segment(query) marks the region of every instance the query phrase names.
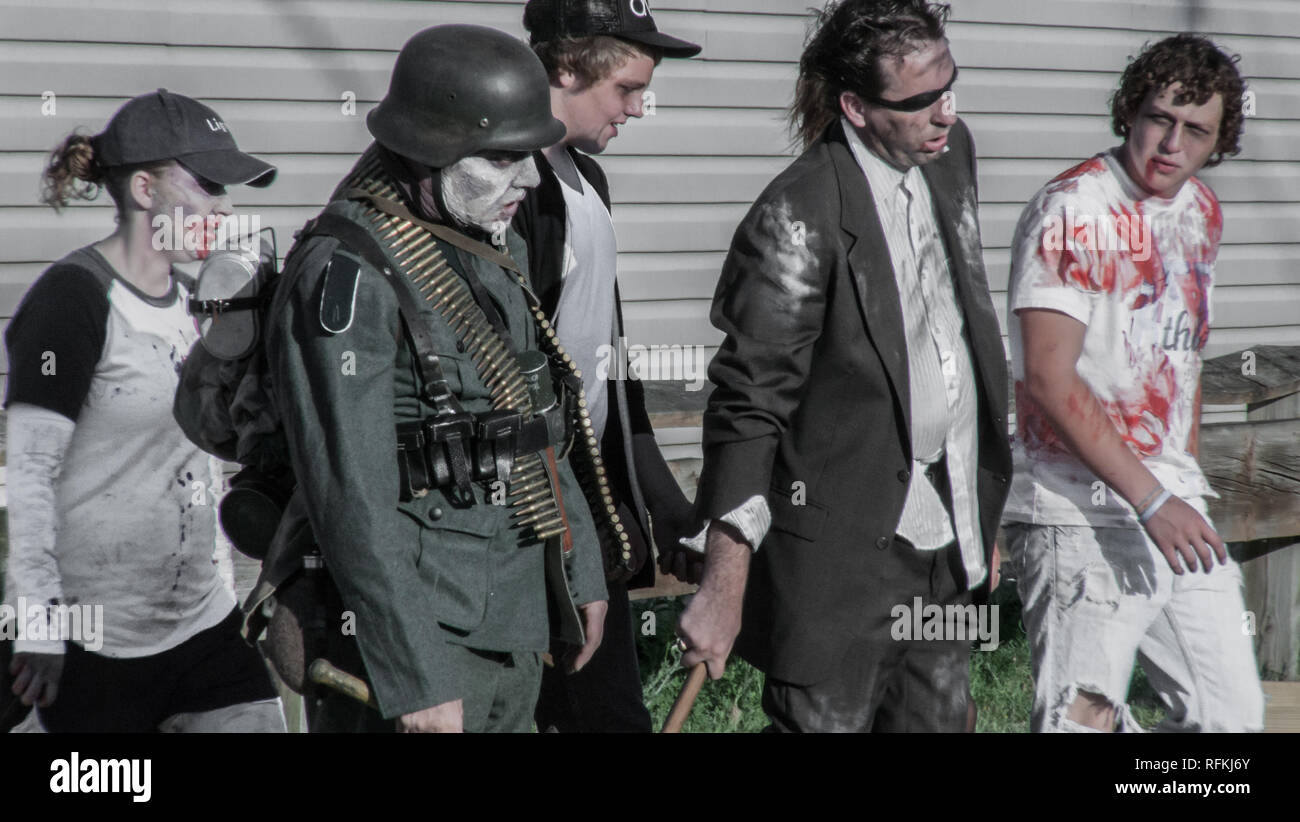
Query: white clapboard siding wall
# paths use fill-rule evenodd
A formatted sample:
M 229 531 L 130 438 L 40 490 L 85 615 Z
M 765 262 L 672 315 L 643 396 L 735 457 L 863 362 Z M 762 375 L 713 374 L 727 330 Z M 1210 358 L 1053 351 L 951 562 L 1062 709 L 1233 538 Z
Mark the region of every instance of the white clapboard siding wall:
M 97 131 L 124 98 L 160 86 L 205 100 L 221 113 L 244 148 L 279 165 L 282 176 L 269 190 L 236 189 L 236 205 L 276 228 L 283 255 L 293 231 L 313 214 L 368 139 L 363 116 L 383 94 L 395 52 L 410 34 L 427 25 L 457 21 L 491 25 L 522 36 L 522 0 L 401 2 L 390 0 L 226 0 L 220 4 L 167 0 L 106 3 L 89 0 L 0 0 L 0 326 L 7 321 L 23 292 L 50 260 L 109 231 L 112 211 L 104 204 L 74 206 L 58 216 L 35 202 L 44 153 L 75 125 Z M 1243 154 L 1204 176 L 1223 200 L 1226 224 L 1208 355 L 1264 343 L 1300 343 L 1300 186 L 1300 2 L 1203 0 L 954 0 L 949 40 L 962 70 L 956 103 L 975 134 L 980 163 L 981 218 L 992 298 L 1004 323 L 1010 236 L 1023 203 L 1052 175 L 1117 141 L 1110 133 L 1106 102 L 1123 66 L 1145 41 L 1195 27 L 1239 54 L 1256 96 L 1257 115 L 1248 121 Z M 718 345 L 721 336 L 707 321 L 709 303 L 731 234 L 753 198 L 792 155 L 784 121 L 808 18 L 806 0 L 650 0 L 659 27 L 704 45 L 700 59 L 665 61 L 655 73 L 655 114 L 628 125 L 601 159 L 610 175 L 620 247 L 619 272 L 631 342 Z M 669 449 L 678 457 L 698 452 L 698 436 L 678 430 Z M 55 94 L 55 114 L 42 116 L 43 92 Z

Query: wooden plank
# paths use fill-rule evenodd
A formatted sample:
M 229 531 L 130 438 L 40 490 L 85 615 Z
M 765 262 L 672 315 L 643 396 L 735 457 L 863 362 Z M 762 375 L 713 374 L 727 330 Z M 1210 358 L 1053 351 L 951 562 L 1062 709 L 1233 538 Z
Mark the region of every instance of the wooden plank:
M 26 40 L 63 40 L 146 44 L 163 42 L 181 45 L 218 45 L 237 42 L 252 46 L 298 48 L 327 44 L 335 48 L 396 50 L 408 36 L 429 25 L 444 23 L 478 23 L 522 34 L 522 11 L 518 2 L 425 2 L 329 0 L 283 3 L 260 0 L 225 0 L 220 7 L 207 3 L 166 0 L 119 0 L 111 4 L 89 0 L 46 0 L 37 6 L 18 0 L 0 2 L 1 33 L 10 38 Z M 69 31 L 68 19 L 77 19 L 83 24 Z
M 1264 732 L 1269 733 L 1300 733 L 1300 682 L 1278 682 L 1266 681 L 1261 683 L 1266 697 L 1266 715 Z
M 1294 503 L 1300 492 L 1300 420 L 1204 425 L 1201 430 L 1200 463 L 1207 480 L 1221 498 L 1208 500 L 1211 515 L 1224 541 L 1241 542 L 1259 539 L 1300 535 L 1300 507 Z
M 449 23 L 471 23 L 493 27 L 523 37 L 522 4 L 516 0 L 497 2 L 356 2 L 352 0 L 310 0 L 288 4 L 251 0 L 227 0 L 219 8 L 207 3 L 160 0 L 135 0 L 109 7 L 86 0 L 52 0 L 35 8 L 18 0 L 4 0 L 0 7 L 4 22 L 0 34 L 18 40 L 105 42 L 207 46 L 238 44 L 255 47 L 358 49 L 396 51 L 410 35 L 427 26 Z M 653 14 L 660 29 L 702 45 L 711 59 L 772 59 L 774 54 L 789 62 L 797 60 L 804 36 L 801 16 L 705 11 L 697 6 L 688 11 L 657 10 Z M 70 33 L 66 21 L 69 14 L 87 22 Z
M 1286 248 L 1300 253 L 1295 246 L 1252 246 L 1226 248 L 1216 269 L 1215 326 L 1211 333 L 1216 351 L 1225 351 L 1230 342 L 1221 335 L 1229 331 L 1242 331 L 1246 336 L 1234 336 L 1231 351 L 1262 342 L 1293 343 L 1296 337 L 1277 337 L 1267 331 L 1251 336 L 1248 329 L 1291 325 L 1298 284 L 1271 289 L 1247 289 L 1253 279 L 1280 280 L 1294 277 Z M 670 250 L 620 251 L 618 262 L 619 279 L 625 301 L 676 299 L 712 300 L 725 254 L 724 250 L 699 252 Z M 71 249 L 71 245 L 51 250 L 44 260 L 0 262 L 0 316 L 10 315 L 25 291 L 52 259 Z M 985 250 L 984 259 L 995 308 L 1004 312 L 1009 268 L 1009 251 L 993 248 Z M 24 234 L 0 246 L 0 253 L 29 258 L 41 256 Z M 106 212 L 87 235 L 91 241 L 108 232 L 112 222 Z M 287 250 L 288 238 L 298 226 L 281 225 L 276 227 L 282 255 Z M 1231 258 L 1234 249 L 1251 253 L 1238 259 Z M 617 230 L 621 219 L 616 209 L 615 222 Z M 647 226 L 648 237 L 654 237 L 653 229 Z M 63 220 L 50 213 L 49 220 Z M 1272 260 L 1263 254 L 1275 254 Z
M 9 42 L 0 53 L 0 94 L 37 96 L 47 89 L 71 96 L 117 98 L 139 92 L 151 75 L 166 73 L 165 85 L 199 98 L 219 99 L 240 98 L 339 102 L 344 91 L 351 91 L 358 103 L 375 103 L 385 95 L 395 56 L 394 52 L 297 48 L 293 49 L 254 47 L 238 40 L 223 48 L 119 43 L 82 44 L 51 61 L 52 45 L 42 42 Z M 783 107 L 792 95 L 798 68 L 794 62 L 666 60 L 656 69 L 652 86 L 657 106 Z M 264 82 L 268 74 L 276 77 L 273 85 Z
M 628 338 L 644 344 L 651 343 L 714 346 L 721 344 L 724 335 L 710 325 L 707 318 L 711 302 L 704 300 L 657 300 L 624 304 L 623 309 Z
M 1300 28 L 1300 9 L 1289 3 L 1244 4 L 1238 3 L 1189 3 L 1184 0 L 1145 0 L 1137 4 L 1123 0 L 977 0 L 962 0 L 953 4 L 952 20 L 1035 26 L 1091 25 L 1098 26 L 1118 26 L 1149 31 L 1191 29 L 1194 22 L 1198 31 L 1248 34 L 1294 31 Z
M 615 212 L 624 204 L 693 203 L 752 203 L 765 185 L 791 162 L 789 157 L 637 156 L 618 154 L 616 142 L 599 161 L 609 177 Z M 237 207 L 322 203 L 355 162 L 355 154 L 317 154 L 295 153 L 264 156 L 280 170 L 274 185 L 266 188 L 234 187 L 231 192 Z M 26 151 L 0 155 L 0 207 L 39 205 L 40 181 L 46 158 L 45 151 Z M 93 207 L 91 203 L 74 200 L 69 209 Z M 630 131 L 649 126 L 649 120 L 629 124 Z
M 1203 402 L 1213 404 L 1262 403 L 1292 394 L 1300 390 L 1300 350 L 1294 347 L 1261 345 L 1243 351 L 1206 360 L 1203 365 Z
M 1297 668 L 1297 658 L 1300 653 L 1300 544 L 1293 544 L 1288 547 L 1247 562 L 1242 565 L 1246 609 L 1254 618 L 1256 655 L 1261 673 L 1266 676 L 1292 680 L 1300 678 L 1300 672 Z
M 671 252 L 725 254 L 734 230 L 748 208 L 748 203 L 693 204 L 628 204 L 614 210 L 620 247 L 625 253 L 652 253 Z M 44 207 L 0 208 L 0 218 L 14 235 L 0 250 L 4 262 L 33 264 L 56 259 L 69 249 L 101 238 L 112 228 L 111 206 L 104 202 L 92 207 L 71 209 L 57 216 Z M 985 262 L 993 290 L 1004 290 L 1010 255 L 1004 250 L 1019 212 L 1015 206 L 994 206 L 981 209 L 982 233 L 986 243 Z M 1263 235 L 1270 230 L 1280 233 L 1287 227 L 1300 240 L 1300 203 L 1283 208 L 1260 206 L 1225 206 L 1229 231 L 1234 223 L 1254 227 L 1246 230 Z M 258 216 L 263 226 L 273 226 L 286 249 L 292 233 L 319 210 L 319 204 L 241 208 L 241 213 Z M 1279 279 L 1286 252 L 1255 248 L 1234 263 L 1230 249 L 1225 249 L 1225 269 L 1235 264 L 1245 273 L 1254 264 L 1246 262 L 1256 254 L 1272 254 L 1271 269 Z M 1280 292 L 1258 294 L 1268 312 L 1284 312 L 1277 297 Z M 1244 292 L 1232 298 L 1246 303 L 1254 297 Z
M 1157 40 L 1178 32 L 1136 28 L 1096 28 L 1081 26 L 1046 27 L 954 22 L 947 29 L 954 59 L 963 67 L 987 67 L 1076 71 L 1122 71 L 1131 57 L 1139 52 L 1144 42 Z M 1214 40 L 1222 49 L 1242 55 L 1241 71 L 1247 76 L 1295 79 L 1300 76 L 1300 66 L 1294 59 L 1294 40 L 1287 36 L 1236 36 L 1215 34 Z M 1298 29 L 1283 30 L 1289 35 Z
M 162 86 L 202 99 L 256 98 L 260 99 L 340 101 L 343 91 L 352 91 L 357 102 L 377 102 L 386 92 L 395 57 L 395 52 L 297 48 L 293 49 L 254 47 L 237 38 L 219 47 L 177 47 L 169 45 L 113 44 L 84 44 L 58 49 L 59 60 L 50 60 L 55 48 L 45 42 L 7 42 L 0 52 L 0 95 L 34 95 L 39 107 L 43 90 L 54 90 L 59 102 L 64 94 L 91 97 L 124 98 Z M 402 43 L 395 37 L 394 49 Z
M 103 238 L 112 232 L 114 226 L 112 207 L 105 205 L 96 208 L 69 210 L 57 216 L 45 207 L 0 209 L 0 221 L 17 241 L 9 239 L 0 250 L 12 262 L 36 262 L 57 260 L 72 250 Z M 273 207 L 254 210 L 246 209 L 241 213 L 260 219 L 262 227 L 274 227 L 282 254 L 292 242 L 292 233 L 320 211 L 320 205 L 294 207 Z
M 1284 326 L 1258 326 L 1239 328 L 1212 328 L 1205 352 L 1207 356 L 1214 356 L 1264 343 L 1280 345 L 1300 345 L 1300 326 L 1294 325 Z
M 677 298 L 712 299 L 724 257 L 724 252 L 688 252 L 666 251 L 662 252 L 620 252 L 618 259 L 618 278 L 622 298 L 626 301 L 663 298 L 670 295 Z M 0 269 L 0 282 L 3 282 L 3 269 Z
M 682 596 L 692 594 L 698 590 L 698 586 L 682 582 L 674 577 L 663 575 L 656 567 L 654 584 L 648 588 L 632 589 L 628 591 L 629 599 L 634 602 L 653 598 Z
M 1197 176 L 1212 188 L 1221 203 L 1240 202 L 1256 203 L 1267 202 L 1294 202 L 1300 183 L 1300 165 L 1292 161 L 1251 161 L 1233 158 L 1218 167 L 1202 171 Z M 977 133 L 977 150 L 981 153 L 978 168 L 981 204 L 1006 203 L 1024 205 L 1051 179 L 1066 169 L 1067 165 L 1054 160 L 1013 158 L 985 158 L 982 154 L 984 148 Z
M 995 158 L 1013 159 L 1024 158 L 1059 160 L 1061 171 L 1118 142 L 1110 129 L 1109 116 L 1104 112 L 1087 115 L 1069 115 L 1040 112 L 1031 114 L 998 114 L 968 113 L 961 115 L 972 130 L 980 159 Z M 1294 145 L 1300 137 L 1300 122 L 1289 120 L 1270 121 L 1255 119 L 1248 124 L 1249 135 L 1243 142 L 1243 151 L 1236 159 L 1258 161 L 1295 162 Z
M 697 427 L 702 424 L 702 416 L 714 386 L 706 381 L 701 390 L 689 390 L 682 382 L 648 381 L 643 383 L 645 389 L 646 407 L 655 428 L 678 428 Z
M 301 47 L 325 42 L 351 48 L 395 49 L 400 43 L 402 33 L 443 22 L 475 22 L 522 34 L 520 4 L 514 0 L 491 2 L 353 2 L 349 0 L 310 0 L 289 5 L 248 0 L 228 0 L 217 8 L 210 4 L 133 0 L 108 6 L 88 0 L 47 0 L 36 7 L 23 0 L 5 0 L 0 6 L 6 36 L 20 39 L 49 40 L 68 37 L 66 22 L 72 16 L 87 23 L 74 37 L 85 40 L 195 44 L 246 42 L 251 45 Z M 954 5 L 950 36 L 955 42 L 964 28 L 977 24 L 1002 32 L 1074 29 L 1096 33 L 1100 38 L 1127 30 L 1150 34 L 1187 29 L 1189 8 L 1183 0 L 1148 1 L 1138 6 L 1116 0 L 1084 3 L 1044 2 L 1025 0 L 965 0 Z M 659 28 L 688 37 L 683 27 L 700 30 L 707 26 L 720 27 L 730 18 L 747 17 L 787 29 L 801 38 L 810 4 L 785 0 L 668 0 L 653 4 Z M 1296 31 L 1296 12 L 1285 4 L 1226 8 L 1217 4 L 1203 8 L 1198 24 L 1201 30 L 1246 35 Z M 151 25 L 138 25 L 143 18 Z

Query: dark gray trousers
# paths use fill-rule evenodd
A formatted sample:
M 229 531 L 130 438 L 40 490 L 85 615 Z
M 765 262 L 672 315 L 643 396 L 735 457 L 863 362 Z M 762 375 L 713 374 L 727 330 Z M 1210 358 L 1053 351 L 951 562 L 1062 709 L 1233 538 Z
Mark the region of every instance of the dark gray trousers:
M 972 599 L 960 570 L 960 553 L 955 543 L 937 551 L 919 551 L 897 536 L 880 566 L 889 595 L 861 605 L 865 612 L 858 635 L 833 676 L 818 683 L 798 685 L 766 677 L 762 705 L 771 722 L 766 732 L 965 732 L 968 722 L 970 641 L 966 639 L 898 639 L 899 604 L 906 607 L 909 620 L 919 596 L 923 605 L 968 605 Z

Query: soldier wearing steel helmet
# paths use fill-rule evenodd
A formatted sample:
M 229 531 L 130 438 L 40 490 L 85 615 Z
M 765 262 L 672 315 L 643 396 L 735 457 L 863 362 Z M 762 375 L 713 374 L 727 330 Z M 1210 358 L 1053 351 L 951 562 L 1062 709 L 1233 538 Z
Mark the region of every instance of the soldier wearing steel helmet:
M 525 192 L 539 181 L 531 152 L 560 140 L 565 127 L 551 116 L 546 73 L 526 45 L 501 32 L 475 25 L 428 28 L 409 39 L 397 58 L 388 94 L 366 119 L 374 139 L 289 256 L 268 332 L 267 354 L 302 506 L 345 610 L 336 637 L 354 624 L 358 660 L 334 662 L 368 681 L 374 707 L 325 690 L 308 704 L 312 730 L 474 731 L 528 731 L 550 634 L 565 634 L 575 652 L 558 663 L 580 668 L 599 645 L 607 598 L 591 512 L 565 455 L 574 442 L 573 416 L 555 412 L 579 396 L 527 288 L 526 252 L 508 224 Z

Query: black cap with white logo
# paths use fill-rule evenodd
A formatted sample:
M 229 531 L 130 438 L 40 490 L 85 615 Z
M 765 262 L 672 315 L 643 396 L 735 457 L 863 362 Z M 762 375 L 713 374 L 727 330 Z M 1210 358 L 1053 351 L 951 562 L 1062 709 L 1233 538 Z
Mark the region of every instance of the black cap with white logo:
M 689 58 L 701 52 L 701 46 L 659 32 L 650 12 L 648 0 L 528 0 L 525 10 L 524 25 L 530 33 L 530 45 L 565 37 L 584 37 L 598 35 L 608 35 L 658 48 L 668 57 Z
M 103 168 L 175 160 L 190 171 L 208 180 L 223 185 L 245 184 L 257 187 L 269 186 L 277 174 L 275 167 L 240 151 L 226 124 L 214 110 L 188 97 L 159 89 L 155 92 L 133 98 L 119 109 L 102 133 L 93 138 L 96 158 Z

